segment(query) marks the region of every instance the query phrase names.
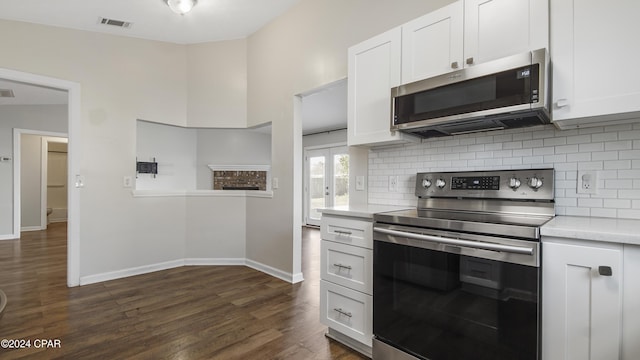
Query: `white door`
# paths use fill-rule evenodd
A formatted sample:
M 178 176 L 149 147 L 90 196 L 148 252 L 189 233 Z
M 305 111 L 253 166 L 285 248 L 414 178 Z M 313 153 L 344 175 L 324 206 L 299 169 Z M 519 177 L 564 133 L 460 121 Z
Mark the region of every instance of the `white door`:
M 331 148 L 326 148 L 309 150 L 305 150 L 305 224 L 319 226 L 320 222 L 321 214 L 318 210 L 326 207 L 339 206 L 345 206 L 349 204 L 349 160 L 348 149 L 345 147 L 335 147 Z

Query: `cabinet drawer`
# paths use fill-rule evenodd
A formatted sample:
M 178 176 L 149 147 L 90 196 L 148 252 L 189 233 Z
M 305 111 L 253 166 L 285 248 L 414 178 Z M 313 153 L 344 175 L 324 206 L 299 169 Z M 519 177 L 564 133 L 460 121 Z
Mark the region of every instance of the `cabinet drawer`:
M 321 243 L 321 275 L 322 279 L 368 294 L 372 294 L 372 260 L 373 250 L 347 245 L 330 241 L 323 240 Z
M 336 330 L 366 345 L 371 347 L 372 331 L 372 296 L 356 291 L 322 280 L 320 281 L 320 314 L 321 322 L 327 326 Z
M 322 214 L 321 231 L 322 240 L 323 239 L 372 249 L 373 245 L 372 234 L 373 236 L 373 223 L 369 221 L 360 220 L 348 218 L 335 217 Z

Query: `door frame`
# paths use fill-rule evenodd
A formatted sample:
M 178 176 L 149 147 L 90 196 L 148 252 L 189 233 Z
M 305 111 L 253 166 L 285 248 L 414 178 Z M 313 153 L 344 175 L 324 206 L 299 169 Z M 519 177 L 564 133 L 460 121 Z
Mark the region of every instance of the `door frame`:
M 80 140 L 81 124 L 81 87 L 79 83 L 10 69 L 0 68 L 0 78 L 8 80 L 65 90 L 67 91 L 68 101 L 68 126 L 67 130 L 68 150 L 67 184 L 76 184 L 68 187 L 68 215 L 67 238 L 67 286 L 72 287 L 80 285 L 80 190 L 84 185 L 83 178 L 80 173 L 81 163 L 81 144 Z M 14 188 L 16 184 L 15 160 L 14 162 Z M 14 236 L 19 237 L 19 228 L 16 234 L 14 221 Z
M 67 138 L 68 142 L 68 134 L 55 132 L 15 128 L 13 130 L 13 227 L 13 235 L 14 239 L 19 239 L 22 230 L 21 221 L 22 214 L 21 191 L 22 185 L 21 180 L 22 158 L 21 144 L 22 142 L 22 135 L 32 135 L 41 137 L 40 162 L 40 188 L 41 192 L 40 197 L 40 230 L 46 230 L 46 175 L 46 148 L 42 147 L 42 142 L 46 143 L 48 138 Z M 34 230 L 38 230 L 34 226 Z
M 41 139 L 42 144 L 41 149 L 42 153 L 41 160 L 41 225 L 43 230 L 48 228 L 47 210 L 48 194 L 48 176 L 49 168 L 48 163 L 49 155 L 48 151 L 49 143 L 64 143 L 68 144 L 68 137 L 62 137 L 58 136 L 54 137 L 50 136 L 43 136 Z M 67 183 L 67 192 L 69 188 L 69 183 Z
M 349 154 L 349 150 L 346 142 L 337 142 L 339 143 L 334 143 L 312 146 L 304 147 L 303 151 L 304 153 L 304 163 L 303 186 L 303 223 L 308 226 L 310 225 L 315 226 L 319 225 L 309 223 L 309 212 L 310 208 L 309 199 L 309 190 L 310 170 L 308 158 L 308 154 L 310 151 L 321 150 L 327 150 L 330 156 L 334 154 L 333 149 L 339 148 L 343 148 L 346 150 L 346 154 Z M 332 173 L 334 171 L 332 169 L 328 172 Z

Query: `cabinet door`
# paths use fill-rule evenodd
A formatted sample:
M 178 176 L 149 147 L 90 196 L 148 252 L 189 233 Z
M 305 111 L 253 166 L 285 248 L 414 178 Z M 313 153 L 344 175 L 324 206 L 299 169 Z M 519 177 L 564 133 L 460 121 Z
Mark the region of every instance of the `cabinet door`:
M 391 133 L 391 88 L 400 85 L 401 33 L 400 28 L 395 28 L 352 47 L 348 51 L 348 145 L 375 144 L 401 142 L 405 139 L 405 135 L 399 132 Z
M 448 72 L 462 67 L 463 52 L 463 4 L 461 0 L 412 21 L 402 26 L 402 83 L 405 84 Z
M 640 322 L 640 282 L 637 277 L 640 272 L 640 246 L 634 245 L 624 245 L 624 272 L 628 275 L 624 278 L 623 321 L 622 360 L 632 360 L 637 359 L 640 353 Z
M 597 360 L 619 359 L 621 335 L 620 331 L 621 323 L 622 247 L 616 244 L 606 244 L 601 247 L 583 246 L 543 241 L 542 268 L 543 273 L 542 326 L 542 358 L 547 360 L 562 359 L 574 359 Z M 599 266 L 609 266 L 613 273 L 609 276 L 599 273 Z
M 542 48 L 548 48 L 549 20 L 549 8 L 547 0 L 465 0 L 464 41 L 464 49 L 465 67 L 511 55 Z
M 637 116 L 640 109 L 640 72 L 635 69 L 633 65 L 640 55 L 640 51 L 633 34 L 640 34 L 640 22 L 637 17 L 640 12 L 640 1 L 615 0 L 609 1 L 599 1 L 595 0 L 581 1 L 551 0 L 551 58 L 553 66 L 553 120 L 581 119 L 577 121 L 564 121 L 558 124 L 562 129 L 604 120 L 590 117 L 607 115 L 609 120 L 625 119 Z
M 323 324 L 340 332 L 345 335 L 370 347 L 372 344 L 372 318 L 373 314 L 372 305 L 372 296 L 334 284 L 324 280 L 320 280 L 320 320 Z
M 373 251 L 370 249 L 366 249 L 325 240 L 321 241 L 321 278 L 328 281 L 368 294 L 372 294 L 372 265 Z

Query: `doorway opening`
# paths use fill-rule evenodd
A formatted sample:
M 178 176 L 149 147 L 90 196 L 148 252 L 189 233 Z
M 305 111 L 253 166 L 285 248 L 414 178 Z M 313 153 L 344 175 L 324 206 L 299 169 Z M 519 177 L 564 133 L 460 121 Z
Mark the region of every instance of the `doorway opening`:
M 79 189 L 84 186 L 83 178 L 80 173 L 81 152 L 79 138 L 81 123 L 80 83 L 18 71 L 0 68 L 0 80 L 12 82 L 18 84 L 56 90 L 66 92 L 67 96 L 67 134 L 58 133 L 53 135 L 62 135 L 68 137 L 68 164 L 66 172 L 66 184 L 70 185 L 67 192 L 67 286 L 71 287 L 80 285 L 80 210 Z M 20 239 L 20 222 L 15 220 L 20 219 L 20 203 L 19 196 L 15 196 L 16 188 L 20 189 L 20 163 L 19 155 L 20 151 L 15 149 L 16 145 L 14 141 L 13 157 L 7 157 L 13 166 L 3 168 L 3 173 L 9 174 L 8 177 L 13 186 L 7 188 L 13 198 L 9 211 L 12 225 L 10 230 L 0 234 L 0 240 Z M 22 126 L 14 126 L 18 128 Z
M 320 227 L 321 214 L 319 209 L 336 206 L 349 206 L 349 154 L 347 146 L 333 146 L 335 147 L 317 148 L 305 148 L 305 185 L 304 187 L 305 195 L 304 199 L 305 203 L 305 224 Z
M 67 222 L 68 212 L 68 181 L 67 177 L 68 149 L 68 139 L 66 133 L 51 132 L 23 129 L 14 129 L 14 160 L 16 164 L 16 180 L 14 188 L 14 220 L 19 232 L 45 230 L 50 221 L 59 222 Z

